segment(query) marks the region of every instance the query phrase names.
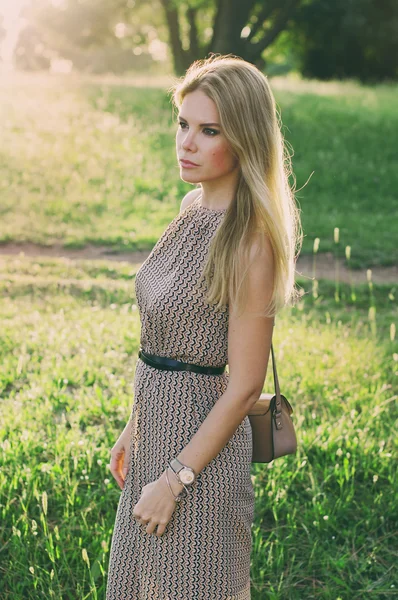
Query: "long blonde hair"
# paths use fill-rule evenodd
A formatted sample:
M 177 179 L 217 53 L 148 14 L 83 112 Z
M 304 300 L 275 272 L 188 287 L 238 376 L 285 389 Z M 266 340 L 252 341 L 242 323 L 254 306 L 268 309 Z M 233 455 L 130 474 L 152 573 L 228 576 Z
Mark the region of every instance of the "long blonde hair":
M 245 288 L 245 279 L 249 266 L 247 261 L 255 235 L 259 232 L 266 235 L 271 243 L 274 263 L 274 278 L 271 299 L 261 314 L 266 317 L 273 317 L 283 307 L 293 302 L 299 296 L 294 277 L 296 259 L 300 251 L 303 237 L 299 215 L 294 196 L 294 189 L 290 187 L 288 179 L 292 172 L 290 155 L 287 151 L 281 131 L 274 97 L 266 77 L 253 65 L 233 55 L 214 55 L 209 58 L 195 61 L 181 79 L 177 80 L 169 90 L 175 107 L 179 109 L 185 96 L 195 90 L 201 90 L 214 102 L 218 110 L 222 131 L 234 155 L 238 158 L 240 170 L 235 195 L 212 241 L 201 279 L 205 279 L 208 286 L 208 301 L 219 309 L 229 304 L 236 305 L 238 312 L 244 308 Z

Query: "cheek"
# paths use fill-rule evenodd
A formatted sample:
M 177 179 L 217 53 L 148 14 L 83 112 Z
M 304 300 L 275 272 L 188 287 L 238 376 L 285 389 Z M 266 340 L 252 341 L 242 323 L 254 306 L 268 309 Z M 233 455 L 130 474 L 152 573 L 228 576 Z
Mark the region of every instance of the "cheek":
M 231 152 L 224 146 L 212 150 L 211 154 L 213 166 L 218 169 L 222 170 L 230 168 L 233 164 L 233 160 Z

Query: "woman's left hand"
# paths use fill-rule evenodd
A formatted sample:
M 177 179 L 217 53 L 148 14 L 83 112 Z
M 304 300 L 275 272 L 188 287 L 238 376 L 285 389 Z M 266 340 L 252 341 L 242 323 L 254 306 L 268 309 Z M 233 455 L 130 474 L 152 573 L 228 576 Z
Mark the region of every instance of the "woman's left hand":
M 162 536 L 167 525 L 176 507 L 177 503 L 172 496 L 166 480 L 166 470 L 158 479 L 142 487 L 142 491 L 140 499 L 133 507 L 133 515 L 138 521 L 147 523 L 146 532 L 150 534 L 157 528 L 155 535 Z M 175 492 L 176 496 L 183 487 L 182 485 L 175 481 L 170 481 L 174 492 L 177 486 L 179 491 Z

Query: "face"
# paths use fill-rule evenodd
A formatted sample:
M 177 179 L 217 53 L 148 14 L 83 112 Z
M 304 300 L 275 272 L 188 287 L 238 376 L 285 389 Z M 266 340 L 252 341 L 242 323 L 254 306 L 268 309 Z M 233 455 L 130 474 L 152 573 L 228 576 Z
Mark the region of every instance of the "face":
M 195 90 L 184 97 L 178 116 L 178 128 L 176 136 L 176 149 L 179 162 L 181 179 L 190 183 L 197 183 L 224 178 L 237 169 L 238 161 L 233 155 L 221 129 L 218 111 L 214 102 L 200 90 Z M 181 158 L 195 164 L 193 165 L 181 162 Z

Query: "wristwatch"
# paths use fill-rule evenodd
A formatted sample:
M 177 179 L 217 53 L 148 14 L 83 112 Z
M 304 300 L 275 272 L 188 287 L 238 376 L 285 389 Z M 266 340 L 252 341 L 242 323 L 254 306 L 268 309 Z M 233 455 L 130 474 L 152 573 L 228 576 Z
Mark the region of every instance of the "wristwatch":
M 170 461 L 170 466 L 177 476 L 177 477 L 183 484 L 188 486 L 193 484 L 196 478 L 195 472 L 192 468 L 187 466 L 182 463 L 176 458 L 175 458 Z

